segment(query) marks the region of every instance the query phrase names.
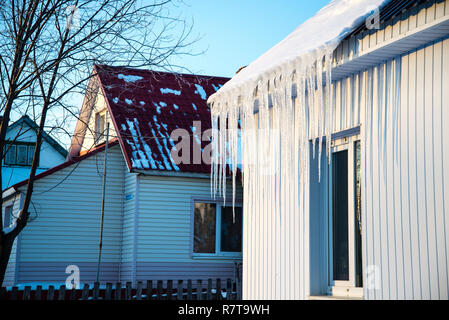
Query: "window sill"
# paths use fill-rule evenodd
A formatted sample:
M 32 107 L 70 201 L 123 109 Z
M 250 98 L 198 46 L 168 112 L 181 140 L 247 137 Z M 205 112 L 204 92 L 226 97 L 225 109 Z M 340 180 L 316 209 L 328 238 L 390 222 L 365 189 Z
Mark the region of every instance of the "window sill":
M 206 255 L 208 254 L 201 255 L 195 254 L 190 257 L 195 260 L 236 260 L 240 261 L 242 260 L 242 256 L 240 255 L 233 256 L 219 255 Z

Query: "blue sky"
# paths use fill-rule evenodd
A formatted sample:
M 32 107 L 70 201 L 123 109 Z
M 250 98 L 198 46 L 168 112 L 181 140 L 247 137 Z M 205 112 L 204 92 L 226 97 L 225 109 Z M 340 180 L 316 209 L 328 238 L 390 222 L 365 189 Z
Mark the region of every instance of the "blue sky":
M 192 36 L 200 35 L 201 39 L 192 47 L 192 51 L 197 52 L 206 51 L 203 55 L 174 57 L 172 63 L 184 66 L 191 73 L 206 75 L 232 77 L 239 68 L 249 64 L 280 41 L 329 2 L 329 0 L 224 0 L 184 0 L 184 5 L 173 8 L 171 14 L 176 15 L 180 14 L 188 21 L 193 20 L 194 26 Z M 56 137 L 64 146 L 69 144 L 71 138 L 66 135 Z M 83 97 L 77 95 L 73 97 L 73 102 L 81 108 Z M 76 123 L 74 118 L 72 123 L 68 125 L 67 132 L 73 132 Z
M 175 61 L 185 66 L 194 73 L 201 74 L 232 77 L 239 68 L 250 63 L 279 42 L 297 27 L 329 2 L 328 0 L 222 0 L 186 0 L 186 6 L 181 8 L 183 15 L 188 19 L 194 19 L 194 34 L 200 34 L 202 38 L 193 49 L 199 51 L 207 49 L 206 54 L 196 57 L 184 57 Z

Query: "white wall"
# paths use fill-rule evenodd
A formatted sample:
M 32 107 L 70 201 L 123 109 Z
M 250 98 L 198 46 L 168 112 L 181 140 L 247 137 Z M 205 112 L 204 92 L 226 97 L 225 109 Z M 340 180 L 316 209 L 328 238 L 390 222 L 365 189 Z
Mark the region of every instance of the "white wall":
M 74 264 L 80 266 L 81 276 L 81 281 L 94 281 L 96 272 L 100 224 L 102 188 L 103 159 L 104 151 L 74 164 L 36 181 L 30 209 L 32 220 L 21 233 L 19 242 L 20 246 L 19 254 L 18 277 L 17 281 L 21 282 L 40 281 L 48 281 L 52 282 L 65 281 L 65 269 L 67 265 Z M 115 146 L 109 149 L 108 162 L 108 171 L 106 193 L 102 263 L 102 281 L 110 280 L 116 281 L 118 277 L 121 250 L 122 222 L 124 194 L 124 183 L 125 163 L 119 146 Z
M 449 212 L 448 208 L 449 190 L 449 128 L 445 123 L 449 118 L 449 40 L 444 40 L 401 57 L 400 98 L 396 110 L 393 104 L 380 102 L 381 94 L 375 95 L 372 101 L 368 99 L 363 133 L 362 156 L 364 231 L 364 266 L 375 266 L 379 272 L 379 285 L 377 290 L 365 289 L 365 296 L 369 299 L 448 299 L 449 254 L 448 249 Z M 391 82 L 377 79 L 382 69 L 376 68 L 367 73 L 373 75 L 373 89 L 380 88 L 379 83 L 389 88 Z

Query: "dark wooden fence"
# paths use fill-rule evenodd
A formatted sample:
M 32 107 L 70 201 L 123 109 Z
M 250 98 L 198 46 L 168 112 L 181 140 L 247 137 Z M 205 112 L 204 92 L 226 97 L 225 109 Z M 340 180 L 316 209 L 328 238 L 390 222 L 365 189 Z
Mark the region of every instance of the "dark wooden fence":
M 17 287 L 12 287 L 10 291 L 5 288 L 1 288 L 0 299 L 5 300 L 241 300 L 241 287 L 240 283 L 227 279 L 226 283 L 222 283 L 221 279 L 208 279 L 207 283 L 200 280 L 195 281 L 189 280 L 185 281 L 181 280 L 175 281 L 171 280 L 161 281 L 163 280 L 155 281 L 149 280 L 144 283 L 139 281 L 134 289 L 132 283 L 128 282 L 123 286 L 121 282 L 114 283 L 107 283 L 103 287 L 97 282 L 92 286 L 86 284 L 80 289 L 67 289 L 65 285 L 61 285 L 58 289 L 51 285 L 44 291 L 41 285 L 32 290 L 31 286 L 25 286 L 22 291 Z

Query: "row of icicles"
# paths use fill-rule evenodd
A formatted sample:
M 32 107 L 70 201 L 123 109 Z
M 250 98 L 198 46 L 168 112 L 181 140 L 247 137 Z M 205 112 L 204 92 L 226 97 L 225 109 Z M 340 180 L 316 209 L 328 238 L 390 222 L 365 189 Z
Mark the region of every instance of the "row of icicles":
M 309 165 L 307 148 L 312 141 L 313 158 L 315 158 L 316 143 L 318 142 L 318 160 L 322 155 L 323 138 L 326 138 L 326 153 L 330 162 L 330 156 L 333 110 L 331 78 L 331 71 L 332 53 L 335 48 L 323 48 L 300 58 L 297 62 L 270 75 L 264 75 L 260 80 L 220 96 L 211 104 L 212 122 L 212 146 L 211 193 L 215 196 L 220 195 L 226 203 L 226 190 L 227 178 L 232 173 L 232 202 L 235 206 L 237 169 L 241 169 L 242 179 L 256 181 L 256 175 L 265 175 L 268 167 L 271 174 L 290 173 L 297 169 L 298 177 L 303 177 Z M 321 161 L 318 161 L 318 174 L 319 180 L 321 175 Z M 281 156 L 288 159 L 280 159 Z

